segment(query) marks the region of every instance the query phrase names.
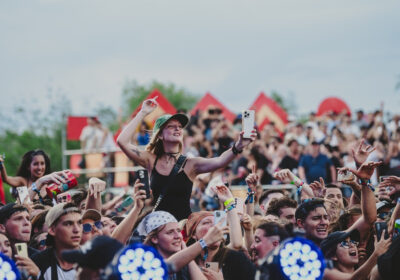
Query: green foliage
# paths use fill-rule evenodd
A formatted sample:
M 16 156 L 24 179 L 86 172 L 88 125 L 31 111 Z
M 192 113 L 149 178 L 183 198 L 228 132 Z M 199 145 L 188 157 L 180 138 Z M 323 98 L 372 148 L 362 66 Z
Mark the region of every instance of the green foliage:
M 122 95 L 123 103 L 123 107 L 124 117 L 128 117 L 154 89 L 158 89 L 174 106 L 175 108 L 188 110 L 192 109 L 199 99 L 200 97 L 191 93 L 184 89 L 176 87 L 174 84 L 170 83 L 167 84 L 155 81 L 152 82 L 148 85 L 139 85 L 136 81 L 127 81 L 124 87 Z
M 273 90 L 271 93 L 271 98 L 276 102 L 289 114 L 296 114 L 297 108 L 295 101 L 295 97 L 293 93 L 291 91 L 288 95 L 288 97 L 285 97 L 276 91 Z

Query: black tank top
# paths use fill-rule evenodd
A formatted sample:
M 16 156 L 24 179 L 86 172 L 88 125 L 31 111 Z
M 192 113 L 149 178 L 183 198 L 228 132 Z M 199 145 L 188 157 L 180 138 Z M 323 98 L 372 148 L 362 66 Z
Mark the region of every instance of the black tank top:
M 185 161 L 181 169 L 181 171 L 176 174 L 173 180 L 170 181 L 168 186 L 165 185 L 168 181 L 168 176 L 162 175 L 157 172 L 156 167 L 157 162 L 159 158 L 156 158 L 151 175 L 150 186 L 152 190 L 154 198 L 154 203 L 156 202 L 164 187 L 164 186 L 167 188 L 163 197 L 156 211 L 162 210 L 171 213 L 179 221 L 187 218 L 191 213 L 190 203 L 190 199 L 192 191 L 193 182 L 191 181 L 183 170 L 186 163 Z

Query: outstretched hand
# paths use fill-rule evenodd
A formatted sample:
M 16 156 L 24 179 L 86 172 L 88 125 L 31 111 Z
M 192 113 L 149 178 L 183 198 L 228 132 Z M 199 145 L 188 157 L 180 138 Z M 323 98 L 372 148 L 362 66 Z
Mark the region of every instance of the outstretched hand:
M 229 188 L 224 185 L 219 185 L 221 186 L 215 186 L 211 187 L 212 191 L 217 194 L 217 195 L 219 199 L 222 203 L 229 199 L 233 198 L 233 196 Z
M 274 173 L 273 176 L 275 178 L 286 184 L 291 184 L 289 183 L 294 182 L 298 180 L 298 178 L 288 169 L 283 169 L 279 171 Z
M 379 186 L 380 190 L 381 188 L 392 187 L 389 193 L 386 194 L 390 196 L 393 195 L 396 193 L 400 192 L 400 177 L 394 176 L 390 176 L 386 178 L 379 184 Z
M 156 100 L 157 100 L 158 96 L 155 97 L 151 99 L 148 99 L 142 102 L 141 112 L 145 113 L 146 115 L 151 113 L 152 112 L 157 108 L 158 104 Z
M 369 161 L 371 162 L 365 162 L 360 166 L 358 170 L 348 169 L 350 171 L 354 174 L 360 179 L 370 179 L 373 174 L 376 167 L 382 164 L 382 162 L 375 162 Z
M 320 176 L 319 181 L 314 181 L 309 185 L 313 192 L 316 197 L 324 197 L 325 191 L 325 183 L 323 178 L 321 177 Z
M 245 180 L 247 185 L 251 188 L 252 191 L 255 191 L 259 181 L 259 177 L 256 173 L 256 167 L 254 164 L 252 167 L 252 173 L 247 176 Z
M 352 154 L 357 166 L 361 166 L 367 159 L 370 154 L 377 148 L 370 145 L 365 144 L 365 138 L 361 139 L 356 148 L 352 148 Z
M 97 197 L 97 195 L 103 191 L 105 191 L 104 190 L 106 186 L 106 182 L 95 177 L 93 177 L 89 179 L 89 196 L 94 196 L 95 200 Z
M 245 147 L 247 146 L 256 139 L 257 135 L 257 133 L 256 129 L 253 129 L 250 138 L 245 138 L 243 137 L 244 133 L 244 131 L 240 132 L 239 137 L 239 139 L 235 145 L 236 145 L 237 150 L 241 151 Z

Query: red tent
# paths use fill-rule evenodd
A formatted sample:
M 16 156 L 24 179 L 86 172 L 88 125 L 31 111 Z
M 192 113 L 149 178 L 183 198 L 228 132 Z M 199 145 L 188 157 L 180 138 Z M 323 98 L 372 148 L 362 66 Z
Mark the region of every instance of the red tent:
M 255 110 L 255 114 L 256 122 L 260 130 L 262 130 L 264 126 L 271 122 L 275 122 L 275 126 L 279 132 L 283 132 L 285 127 L 288 122 L 287 117 L 288 117 L 286 111 L 279 106 L 274 100 L 268 97 L 267 97 L 262 91 L 253 103 L 250 108 L 251 110 Z
M 226 107 L 220 102 L 210 93 L 206 93 L 203 97 L 195 106 L 191 111 L 190 114 L 193 115 L 195 114 L 197 110 L 201 110 L 202 111 L 206 110 L 210 107 L 216 107 L 221 109 L 224 117 L 231 122 L 236 118 L 236 115 L 233 113 Z
M 319 116 L 329 113 L 333 112 L 339 114 L 340 114 L 344 112 L 349 116 L 351 116 L 351 111 L 349 107 L 342 99 L 335 97 L 331 97 L 324 99 L 320 104 L 316 115 Z

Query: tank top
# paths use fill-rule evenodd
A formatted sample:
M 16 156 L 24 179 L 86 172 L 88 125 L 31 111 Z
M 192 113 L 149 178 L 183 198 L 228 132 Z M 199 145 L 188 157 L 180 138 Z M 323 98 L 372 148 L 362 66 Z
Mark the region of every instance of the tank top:
M 168 186 L 166 186 L 166 190 L 164 195 L 159 205 L 156 210 L 161 210 L 166 211 L 172 214 L 179 221 L 187 218 L 191 213 L 190 203 L 190 199 L 192 191 L 193 182 L 191 181 L 183 170 L 186 163 L 185 161 L 182 166 L 181 170 L 175 175 L 174 179 L 170 181 Z M 156 202 L 163 189 L 165 185 L 168 181 L 168 176 L 162 175 L 156 171 L 156 165 L 159 157 L 157 157 L 154 163 L 153 169 L 151 173 L 150 186 L 152 190 L 154 198 L 154 203 Z

